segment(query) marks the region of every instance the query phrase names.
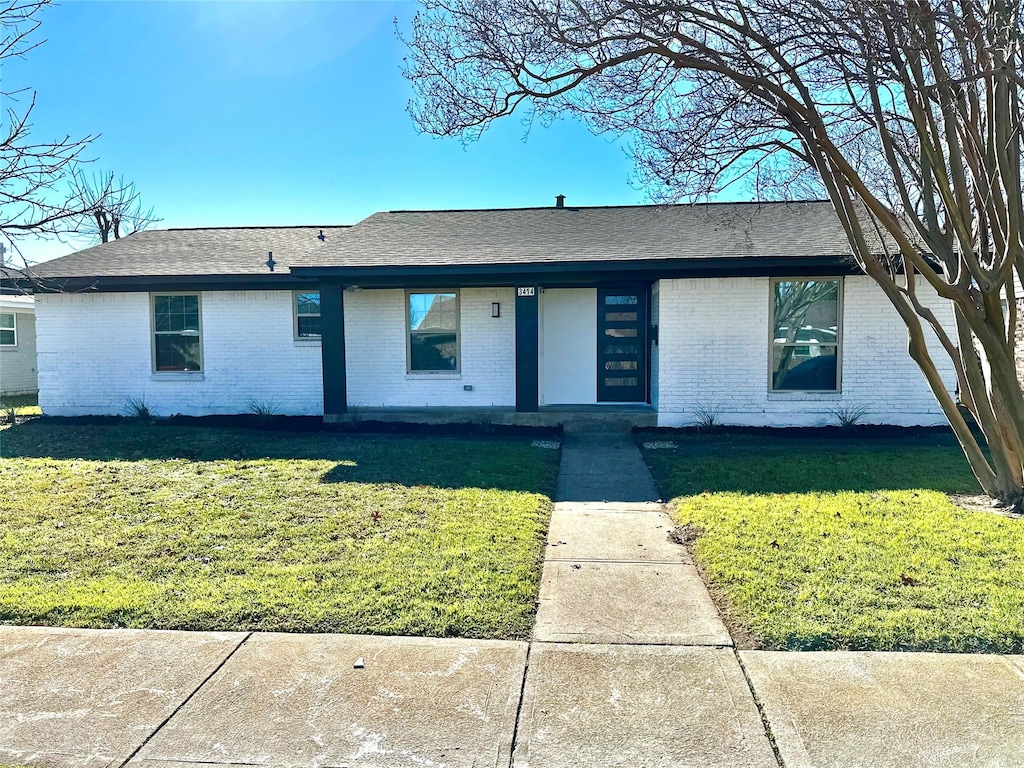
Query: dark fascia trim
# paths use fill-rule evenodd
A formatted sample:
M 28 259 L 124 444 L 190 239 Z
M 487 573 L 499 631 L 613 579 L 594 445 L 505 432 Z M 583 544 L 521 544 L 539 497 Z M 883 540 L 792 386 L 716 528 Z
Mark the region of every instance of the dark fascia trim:
M 862 272 L 848 256 L 807 256 L 803 257 L 721 257 L 611 261 L 540 262 L 515 264 L 438 265 L 434 266 L 294 267 L 289 272 L 261 275 L 237 274 L 75 277 L 3 280 L 0 284 L 34 293 L 83 292 L 129 292 L 163 290 L 270 290 L 315 288 L 323 280 L 367 288 L 462 286 L 514 286 L 525 282 L 539 282 L 549 286 L 589 285 L 630 281 L 642 283 L 663 279 L 690 277 L 765 277 L 816 274 L 858 274 Z
M 575 284 L 609 282 L 620 283 L 625 280 L 644 282 L 679 277 L 736 277 L 793 276 L 812 273 L 857 274 L 862 270 L 848 257 L 824 256 L 820 257 L 773 257 L 767 258 L 719 257 L 692 259 L 652 259 L 625 261 L 597 261 L 425 266 L 335 267 L 292 267 L 292 273 L 298 277 L 327 278 L 366 288 L 452 284 L 466 285 L 513 286 L 525 281 L 538 281 L 546 285 Z
M 103 292 L 131 292 L 165 290 L 171 291 L 186 290 L 296 290 L 306 288 L 315 289 L 319 283 L 318 279 L 284 273 L 270 275 L 202 275 L 87 277 L 42 277 L 31 280 L 23 279 L 2 281 L 4 286 L 10 285 L 32 293 Z

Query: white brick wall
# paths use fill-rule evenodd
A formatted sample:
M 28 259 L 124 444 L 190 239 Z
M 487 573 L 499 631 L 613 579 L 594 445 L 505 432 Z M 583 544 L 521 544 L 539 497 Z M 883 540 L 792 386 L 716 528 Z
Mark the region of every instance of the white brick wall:
M 405 291 L 401 290 L 366 290 L 345 292 L 347 382 L 349 405 L 374 407 L 475 406 L 515 406 L 515 296 L 513 288 L 465 288 L 460 291 L 460 322 L 461 372 L 444 374 L 411 374 L 407 372 Z M 491 302 L 500 302 L 500 318 L 491 318 Z M 472 391 L 465 391 L 464 386 L 473 386 Z
M 906 425 L 940 425 L 946 422 L 919 369 L 908 355 L 906 329 L 879 288 L 866 276 L 845 277 L 841 393 L 768 393 L 770 280 L 764 278 L 677 279 L 660 281 L 654 296 L 654 310 L 660 336 L 653 367 L 660 426 L 682 426 L 693 422 L 696 405 L 717 410 L 722 424 L 763 426 L 816 426 L 837 423 L 833 409 L 860 405 L 869 409 L 862 423 Z M 935 342 L 929 345 L 951 392 L 955 387 L 955 377 L 949 360 Z M 953 320 L 947 305 L 935 296 L 929 302 L 940 316 Z
M 151 372 L 150 305 L 147 293 L 101 293 L 40 296 L 37 303 L 41 407 L 48 415 L 123 414 L 127 397 L 142 397 L 156 415 L 203 415 L 247 412 L 250 400 L 274 402 L 281 414 L 323 414 L 321 349 L 318 341 L 294 341 L 290 291 L 250 291 L 246 292 L 203 292 L 201 300 L 204 370 L 202 374 L 155 374 Z M 404 290 L 346 292 L 345 297 L 349 404 L 370 406 L 515 405 L 514 290 L 508 288 L 461 290 L 461 374 L 406 374 Z M 501 302 L 501 318 L 491 318 L 491 302 Z
M 16 317 L 16 347 L 0 347 L 0 394 L 27 394 L 37 392 L 36 342 L 35 319 L 32 312 L 21 312 L 3 308 L 3 312 L 13 312 Z
M 127 397 L 142 397 L 156 415 L 203 415 L 247 412 L 249 400 L 273 401 L 281 414 L 322 414 L 321 348 L 318 341 L 294 341 L 290 291 L 250 291 L 246 292 L 203 292 L 201 299 L 204 373 L 200 374 L 153 374 L 151 369 L 150 302 L 148 293 L 100 293 L 45 295 L 37 297 L 37 336 L 41 408 L 49 415 L 123 414 Z

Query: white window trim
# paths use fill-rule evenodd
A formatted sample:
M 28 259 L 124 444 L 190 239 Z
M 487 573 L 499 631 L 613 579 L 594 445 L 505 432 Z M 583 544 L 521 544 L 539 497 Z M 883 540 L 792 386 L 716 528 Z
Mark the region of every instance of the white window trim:
M 319 313 L 315 315 L 307 313 L 298 313 L 298 297 L 301 295 L 306 295 L 315 293 L 319 296 L 320 292 L 318 288 L 317 290 L 296 290 L 292 291 L 293 340 L 297 342 L 320 342 L 322 338 L 322 334 L 310 335 L 299 335 L 299 317 L 322 317 Z
M 451 288 L 438 288 L 436 289 L 406 289 L 404 297 L 403 320 L 405 330 L 406 352 L 406 372 L 408 377 L 441 377 L 446 376 L 452 378 L 460 376 L 462 363 L 461 344 L 462 339 L 461 326 L 461 297 L 459 289 Z M 412 365 L 411 342 L 412 330 L 410 326 L 410 296 L 416 294 L 454 294 L 455 298 L 456 326 L 456 369 L 420 370 L 413 370 Z
M 772 396 L 799 395 L 805 397 L 809 395 L 829 395 L 834 396 L 842 393 L 842 366 L 844 330 L 843 326 L 844 304 L 844 276 L 830 275 L 821 276 L 770 277 L 768 291 L 769 311 L 768 334 L 768 356 L 767 377 L 768 393 Z M 777 345 L 774 338 L 775 321 L 774 290 L 776 284 L 780 282 L 837 282 L 837 340 L 834 345 L 828 344 L 824 346 L 836 346 L 836 389 L 774 389 L 774 353 Z
M 190 291 L 159 291 L 150 293 L 149 311 L 150 321 L 151 369 L 153 377 L 174 378 L 199 377 L 205 373 L 205 347 L 203 339 L 203 305 L 201 292 Z M 197 336 L 199 340 L 199 352 L 200 366 L 198 371 L 158 371 L 156 364 L 156 340 L 157 332 L 155 326 L 155 300 L 156 296 L 196 296 L 199 318 Z M 159 332 L 165 336 L 172 332 Z M 175 335 L 181 332 L 173 332 Z
M 17 317 L 19 313 L 12 311 L 10 312 L 0 312 L 0 315 L 6 314 L 10 314 L 13 320 L 13 324 L 12 327 L 0 326 L 0 329 L 5 330 L 13 330 L 14 334 L 14 344 L 4 344 L 0 343 L 0 347 L 11 349 L 18 347 L 18 322 Z

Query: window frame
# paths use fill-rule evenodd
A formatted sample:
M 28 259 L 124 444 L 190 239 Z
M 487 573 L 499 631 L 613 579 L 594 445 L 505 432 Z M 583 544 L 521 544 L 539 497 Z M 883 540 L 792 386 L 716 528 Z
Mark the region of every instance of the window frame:
M 420 375 L 431 376 L 446 375 L 460 375 L 462 362 L 461 343 L 462 339 L 461 326 L 461 299 L 460 290 L 456 288 L 445 288 L 411 289 L 407 288 L 404 292 L 403 307 L 403 318 L 406 352 L 406 375 L 416 376 Z M 454 294 L 455 299 L 456 367 L 451 369 L 418 370 L 412 368 L 412 335 L 413 331 L 410 325 L 410 296 L 422 294 Z
M 298 297 L 301 295 L 315 294 L 320 295 L 320 290 L 292 290 L 292 297 L 293 341 L 321 341 L 323 336 L 322 329 L 320 334 L 312 335 L 299 335 L 299 317 L 322 317 L 322 314 L 313 315 L 306 313 L 300 314 L 298 311 Z
M 9 330 L 13 331 L 14 335 L 14 342 L 11 344 L 5 344 L 0 341 L 0 347 L 10 349 L 18 347 L 18 321 L 17 319 L 18 313 L 13 310 L 9 312 L 4 311 L 0 312 L 0 315 L 5 315 L 10 314 L 12 318 L 12 327 L 0 326 L 0 330 L 8 331 Z
M 152 375 L 169 377 L 192 376 L 205 374 L 205 345 L 203 339 L 203 308 L 202 293 L 194 291 L 161 291 L 150 293 L 149 309 L 150 323 L 151 369 Z M 156 352 L 156 337 L 158 333 L 165 335 L 181 335 L 181 332 L 160 332 L 156 331 L 155 306 L 155 299 L 159 296 L 193 296 L 197 297 L 198 321 L 198 329 L 196 336 L 199 341 L 199 369 L 195 371 L 162 371 L 157 369 Z
M 844 329 L 844 277 L 840 275 L 801 276 L 770 277 L 768 291 L 769 312 L 768 325 L 768 353 L 767 382 L 769 394 L 778 395 L 796 394 L 801 395 L 834 395 L 842 393 L 842 369 Z M 776 389 L 774 385 L 774 357 L 776 346 L 802 346 L 806 344 L 795 342 L 791 344 L 775 342 L 775 286 L 781 282 L 837 282 L 837 299 L 836 303 L 837 319 L 836 343 L 825 346 L 834 346 L 836 351 L 836 387 L 832 389 Z

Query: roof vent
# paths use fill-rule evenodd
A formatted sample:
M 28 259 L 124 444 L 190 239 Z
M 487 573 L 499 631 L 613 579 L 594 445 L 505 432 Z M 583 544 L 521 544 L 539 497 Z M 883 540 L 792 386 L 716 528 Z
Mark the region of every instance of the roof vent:
M 276 263 L 273 258 L 272 252 L 268 252 L 268 259 L 265 263 L 269 270 L 269 271 L 273 272 Z
M 322 242 L 326 241 L 326 237 L 324 234 L 322 229 L 320 229 L 318 236 L 317 234 L 317 239 L 318 239 Z
M 555 206 L 557 208 L 564 208 L 565 195 L 560 194 L 555 197 L 556 201 Z

